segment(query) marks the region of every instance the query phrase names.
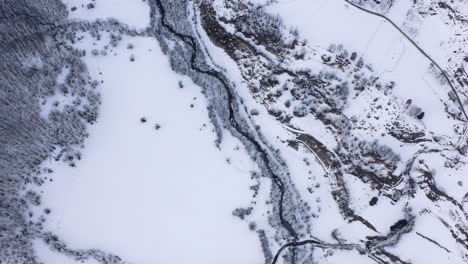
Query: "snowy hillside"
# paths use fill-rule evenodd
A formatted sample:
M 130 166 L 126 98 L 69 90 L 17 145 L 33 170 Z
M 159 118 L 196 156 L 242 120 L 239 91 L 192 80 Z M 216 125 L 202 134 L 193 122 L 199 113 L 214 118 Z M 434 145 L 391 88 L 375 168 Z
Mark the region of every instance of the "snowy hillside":
M 468 35 L 468 2 L 381 0 L 204 0 L 178 1 L 154 0 L 3 0 L 0 9 L 0 263 L 184 264 L 250 263 L 254 264 L 345 263 L 413 264 L 468 263 L 468 55 L 465 48 Z

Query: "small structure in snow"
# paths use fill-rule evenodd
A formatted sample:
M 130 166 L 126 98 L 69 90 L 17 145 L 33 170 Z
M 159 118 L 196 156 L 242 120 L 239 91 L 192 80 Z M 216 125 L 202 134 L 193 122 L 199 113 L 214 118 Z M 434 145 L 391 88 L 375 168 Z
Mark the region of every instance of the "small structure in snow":
M 461 147 L 460 152 L 464 155 L 468 155 L 468 145 L 463 145 L 465 146 Z
M 397 190 L 394 191 L 393 195 L 393 199 L 395 200 L 399 200 L 401 198 L 402 192 L 402 191 L 397 189 Z
M 448 93 L 449 98 L 453 101 L 456 101 L 457 99 L 456 94 L 452 91 L 454 90 L 450 90 Z
M 408 99 L 405 104 L 405 109 L 407 109 L 411 106 L 412 102 L 412 99 Z
M 418 114 L 417 117 L 420 121 L 424 116 L 425 114 L 426 113 L 422 112 Z
M 259 111 L 256 109 L 252 109 L 250 112 L 250 113 L 252 116 L 256 116 L 259 115 Z

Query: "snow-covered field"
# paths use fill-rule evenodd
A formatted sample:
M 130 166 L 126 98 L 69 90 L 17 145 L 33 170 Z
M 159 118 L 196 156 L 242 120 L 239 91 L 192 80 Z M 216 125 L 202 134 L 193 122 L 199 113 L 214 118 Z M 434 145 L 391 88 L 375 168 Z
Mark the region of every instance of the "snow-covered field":
M 103 81 L 101 85 L 102 105 L 97 125 L 90 127 L 90 135 L 82 152 L 83 158 L 73 167 L 52 161 L 42 164 L 55 170 L 49 177 L 53 180 L 42 187 L 44 205 L 52 211 L 44 225 L 45 229 L 59 235 L 74 249 L 97 248 L 116 253 L 127 261 L 134 263 L 263 263 L 257 235 L 249 230 L 247 225 L 231 214 L 235 208 L 250 205 L 250 173 L 255 167 L 245 154 L 242 144 L 227 133 L 219 149 L 215 146 L 216 135 L 208 117 L 206 101 L 199 88 L 189 79 L 171 71 L 167 57 L 163 55 L 157 42 L 148 38 L 127 38 L 107 56 L 93 56 L 89 51 L 85 60 L 93 77 Z M 102 43 L 93 44 L 89 37 L 76 44 L 83 47 L 101 48 Z M 40 255 L 48 248 L 37 246 Z M 131 54 L 136 58 L 130 62 Z M 129 44 L 135 47 L 127 50 Z

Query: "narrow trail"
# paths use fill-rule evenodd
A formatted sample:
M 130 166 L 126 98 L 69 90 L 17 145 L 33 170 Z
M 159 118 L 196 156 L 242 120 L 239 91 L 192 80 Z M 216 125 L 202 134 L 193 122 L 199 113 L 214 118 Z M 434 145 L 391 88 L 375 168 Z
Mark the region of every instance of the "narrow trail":
M 298 235 L 290 223 L 284 218 L 283 201 L 284 201 L 285 189 L 284 184 L 280 177 L 274 173 L 269 164 L 268 156 L 266 152 L 262 147 L 260 143 L 256 141 L 252 135 L 242 129 L 238 122 L 235 120 L 234 101 L 235 96 L 226 81 L 219 72 L 212 70 L 205 70 L 200 68 L 195 62 L 198 51 L 196 41 L 194 37 L 177 32 L 172 26 L 167 23 L 165 10 L 161 0 L 155 0 L 157 6 L 161 17 L 160 21 L 161 25 L 174 35 L 190 46 L 193 50 L 190 61 L 191 67 L 194 71 L 214 77 L 221 82 L 228 95 L 227 99 L 229 108 L 229 114 L 228 118 L 232 127 L 250 143 L 254 146 L 256 150 L 260 155 L 263 162 L 264 162 L 269 174 L 280 191 L 279 210 L 279 217 L 281 225 L 287 230 L 289 234 L 295 241 L 298 239 Z
M 365 255 L 374 261 L 379 264 L 409 264 L 396 256 L 389 253 L 379 248 L 376 249 L 375 252 L 371 252 L 371 249 L 361 247 L 360 245 L 354 244 L 329 243 L 325 243 L 315 239 L 306 239 L 308 240 L 296 241 L 290 242 L 284 245 L 278 250 L 273 259 L 272 264 L 277 264 L 280 257 L 283 251 L 289 248 L 292 248 L 309 245 L 315 248 L 327 249 L 348 250 L 348 251 L 355 250 L 361 254 Z M 388 262 L 376 255 L 383 255 L 389 258 L 393 262 Z
M 468 116 L 464 108 L 458 93 L 450 79 L 448 75 L 436 61 L 427 53 L 410 37 L 397 25 L 389 18 L 379 13 L 369 10 L 358 5 L 354 3 L 349 0 L 343 0 L 348 4 L 362 11 L 367 13 L 381 18 L 388 22 L 396 29 L 411 43 L 412 43 L 415 48 L 434 65 L 435 65 L 442 74 L 448 83 L 455 95 L 458 103 L 463 113 L 465 118 L 465 122 L 468 122 Z
M 358 245 L 352 245 L 346 246 L 339 244 L 326 244 L 319 241 L 315 239 L 307 239 L 309 240 L 295 241 L 285 244 L 278 250 L 273 259 L 272 264 L 276 264 L 283 251 L 289 248 L 299 247 L 300 246 L 311 245 L 311 246 L 324 249 L 329 248 L 337 248 L 349 250 L 360 249 Z M 361 250 L 364 251 L 364 249 Z

